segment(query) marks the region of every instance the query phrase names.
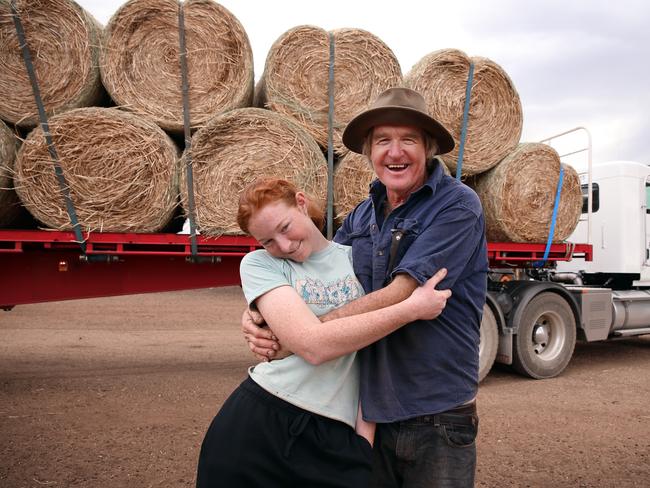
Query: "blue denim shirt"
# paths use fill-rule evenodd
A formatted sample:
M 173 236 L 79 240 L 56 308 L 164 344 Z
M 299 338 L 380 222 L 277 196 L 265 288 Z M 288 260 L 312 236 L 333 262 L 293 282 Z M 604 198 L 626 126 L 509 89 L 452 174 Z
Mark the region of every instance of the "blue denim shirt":
M 452 294 L 442 314 L 434 320 L 413 322 L 362 350 L 359 355 L 361 370 L 361 396 L 364 419 L 377 422 L 393 422 L 422 415 L 442 412 L 471 400 L 476 395 L 478 383 L 478 362 L 479 330 L 486 293 L 488 264 L 484 217 L 479 199 L 473 190 L 451 177 L 445 175 L 437 163 L 426 183 L 384 219 L 382 214 L 387 190 L 378 180 L 371 185 L 370 196 L 350 213 L 335 236 L 335 241 L 352 247 L 354 271 L 367 293 L 383 288 L 397 273 L 406 273 L 422 284 L 443 266 L 449 271 L 437 289 L 451 289 Z M 403 232 L 392 273 L 387 273 L 393 229 L 399 229 Z

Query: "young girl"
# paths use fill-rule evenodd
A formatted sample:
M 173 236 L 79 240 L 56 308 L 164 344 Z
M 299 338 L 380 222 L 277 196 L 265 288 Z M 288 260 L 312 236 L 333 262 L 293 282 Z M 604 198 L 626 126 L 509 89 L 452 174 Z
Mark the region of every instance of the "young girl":
M 279 179 L 262 179 L 246 188 L 240 198 L 237 220 L 242 230 L 257 239 L 264 248 L 247 254 L 242 261 L 240 270 L 243 290 L 249 305 L 258 309 L 283 345 L 294 354 L 283 359 L 259 364 L 250 369 L 249 376 L 226 401 L 208 429 L 201 450 L 198 467 L 197 487 L 361 487 L 366 486 L 370 472 L 374 426 L 361 420 L 358 396 L 359 378 L 354 352 L 414 320 L 434 318 L 441 313 L 450 292 L 434 290 L 446 273 L 443 269 L 403 302 L 376 311 L 321 323 L 317 317 L 363 295 L 363 290 L 353 273 L 350 248 L 329 241 L 322 236 L 323 213 L 290 183 Z

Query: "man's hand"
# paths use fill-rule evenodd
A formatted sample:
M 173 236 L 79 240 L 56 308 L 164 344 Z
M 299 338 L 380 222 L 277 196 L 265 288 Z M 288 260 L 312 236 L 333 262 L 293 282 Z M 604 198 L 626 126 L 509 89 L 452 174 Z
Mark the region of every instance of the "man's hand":
M 417 315 L 419 319 L 432 320 L 439 316 L 445 308 L 447 300 L 452 296 L 451 290 L 437 290 L 436 287 L 445 277 L 447 273 L 446 269 L 442 267 L 437 273 L 421 286 L 414 290 L 410 297 L 407 299 L 411 305 L 412 309 Z
M 266 324 L 261 314 L 254 310 L 247 308 L 243 313 L 241 322 L 243 335 L 256 359 L 263 361 L 269 361 L 273 359 L 279 359 L 291 355 L 290 351 L 283 350 L 277 338 Z

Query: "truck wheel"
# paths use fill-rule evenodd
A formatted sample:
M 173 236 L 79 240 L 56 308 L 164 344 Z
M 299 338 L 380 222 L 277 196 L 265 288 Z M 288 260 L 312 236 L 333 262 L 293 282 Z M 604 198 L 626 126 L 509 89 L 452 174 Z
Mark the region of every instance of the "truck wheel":
M 480 326 L 479 366 L 479 383 L 485 378 L 493 366 L 497 353 L 499 336 L 497 322 L 491 307 L 487 304 L 484 304 L 482 320 Z
M 514 341 L 513 356 L 513 367 L 518 372 L 536 379 L 541 379 L 555 377 L 565 369 L 569 362 L 574 350 L 576 338 L 576 324 L 572 309 L 565 299 L 556 293 L 544 292 L 536 296 L 527 304 L 519 322 L 518 331 Z

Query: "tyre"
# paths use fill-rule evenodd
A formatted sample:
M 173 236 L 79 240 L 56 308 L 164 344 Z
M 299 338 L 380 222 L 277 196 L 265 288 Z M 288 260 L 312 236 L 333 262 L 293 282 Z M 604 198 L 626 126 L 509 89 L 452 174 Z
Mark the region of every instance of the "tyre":
M 572 308 L 562 296 L 551 292 L 542 292 L 533 298 L 525 307 L 518 325 L 518 332 L 514 339 L 513 356 L 513 367 L 518 372 L 536 379 L 552 378 L 560 374 L 567 366 L 572 356 L 576 340 L 576 323 Z
M 493 366 L 496 356 L 498 348 L 499 334 L 496 318 L 490 306 L 486 303 L 484 306 L 482 320 L 480 326 L 479 366 L 479 383 L 485 378 Z

